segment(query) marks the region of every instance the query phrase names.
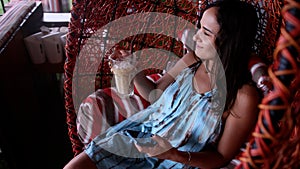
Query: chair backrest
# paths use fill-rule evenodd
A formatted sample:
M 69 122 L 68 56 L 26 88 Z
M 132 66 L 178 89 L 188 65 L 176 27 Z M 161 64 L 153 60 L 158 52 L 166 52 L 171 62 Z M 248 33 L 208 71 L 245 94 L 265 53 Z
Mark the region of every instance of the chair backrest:
M 197 5 L 187 0 L 173 1 L 164 1 L 160 0 L 152 1 L 145 1 L 139 0 L 135 1 L 119 0 L 115 1 L 111 0 L 85 0 L 81 1 L 74 0 L 71 12 L 71 20 L 69 26 L 69 31 L 66 42 L 66 54 L 67 58 L 65 64 L 65 94 L 67 118 L 67 122 L 69 129 L 69 134 L 75 155 L 82 151 L 83 146 L 79 140 L 77 135 L 76 124 L 76 111 L 83 99 L 96 90 L 100 88 L 110 87 L 112 75 L 107 60 L 113 49 L 117 47 L 133 51 L 140 51 L 143 49 L 159 49 L 159 52 L 151 52 L 151 50 L 143 50 L 143 56 L 147 56 L 146 52 L 150 52 L 147 57 L 143 58 L 144 67 L 149 69 L 149 71 L 154 72 L 160 67 L 163 67 L 170 59 L 174 59 L 173 55 L 180 58 L 183 54 L 183 47 L 182 42 L 176 40 L 177 33 L 187 27 L 195 26 L 197 19 Z M 143 14 L 141 15 L 133 15 L 135 14 Z
M 139 51 L 143 49 L 146 53 L 150 51 L 145 49 L 161 49 L 161 52 L 151 52 L 152 57 L 147 58 L 143 58 L 145 67 L 150 68 L 155 63 L 154 69 L 160 66 L 157 63 L 164 65 L 172 58 L 169 53 L 179 57 L 183 56 L 183 47 L 182 43 L 176 39 L 177 33 L 187 27 L 194 26 L 197 24 L 198 16 L 202 11 L 213 0 L 204 0 L 200 1 L 194 0 L 172 0 L 168 1 L 162 0 L 153 0 L 149 1 L 139 0 L 132 1 L 124 0 L 73 0 L 73 4 L 71 12 L 71 20 L 69 26 L 69 32 L 67 36 L 66 44 L 65 81 L 65 103 L 69 133 L 74 154 L 76 155 L 83 150 L 83 146 L 78 137 L 76 126 L 76 111 L 82 100 L 97 89 L 111 86 L 112 75 L 108 64 L 107 59 L 115 47 L 119 47 L 134 52 Z M 280 34 L 280 26 L 282 22 L 281 8 L 284 4 L 283 0 L 270 1 L 260 0 L 245 0 L 256 6 L 260 21 L 256 44 L 257 50 L 257 55 L 261 57 L 269 65 L 273 64 L 273 54 L 277 40 Z M 248 161 L 242 165 L 250 164 Z M 164 15 L 164 23 L 161 23 Z M 153 15 L 145 15 L 150 13 Z

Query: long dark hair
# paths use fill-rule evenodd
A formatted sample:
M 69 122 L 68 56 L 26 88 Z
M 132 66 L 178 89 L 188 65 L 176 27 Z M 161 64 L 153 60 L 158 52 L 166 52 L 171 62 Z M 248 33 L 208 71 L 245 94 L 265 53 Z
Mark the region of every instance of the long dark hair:
M 226 79 L 226 92 L 227 90 L 225 105 L 225 110 L 230 109 L 233 105 L 236 99 L 238 89 L 239 89 L 245 84 L 251 82 L 251 76 L 247 66 L 252 53 L 254 49 L 254 42 L 257 31 L 258 19 L 256 9 L 249 3 L 237 0 L 224 0 L 213 3 L 207 7 L 218 7 L 217 12 L 217 21 L 220 26 L 220 30 L 217 35 L 215 43 L 220 60 L 223 65 L 225 73 Z M 217 87 L 223 87 L 222 80 L 217 79 L 216 82 Z

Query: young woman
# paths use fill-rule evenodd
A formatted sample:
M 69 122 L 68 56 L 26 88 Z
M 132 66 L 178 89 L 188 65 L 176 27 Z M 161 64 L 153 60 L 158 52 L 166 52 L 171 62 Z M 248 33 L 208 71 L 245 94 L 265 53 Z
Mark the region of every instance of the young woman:
M 216 168 L 224 166 L 239 152 L 240 148 L 249 136 L 256 122 L 258 111 L 257 106 L 259 102 L 259 97 L 256 88 L 251 83 L 251 77 L 247 67 L 252 50 L 258 21 L 255 9 L 245 2 L 233 0 L 224 0 L 211 5 L 205 10 L 201 19 L 199 29 L 193 38 L 196 43 L 195 53 L 190 52 L 180 59 L 173 68 L 155 83 L 149 80 L 141 73 L 135 77 L 134 83 L 141 95 L 153 103 L 149 107 L 130 117 L 124 121 L 110 128 L 104 133 L 93 139 L 83 152 L 70 161 L 64 169 L 127 168 L 182 168 L 186 167 L 205 168 Z

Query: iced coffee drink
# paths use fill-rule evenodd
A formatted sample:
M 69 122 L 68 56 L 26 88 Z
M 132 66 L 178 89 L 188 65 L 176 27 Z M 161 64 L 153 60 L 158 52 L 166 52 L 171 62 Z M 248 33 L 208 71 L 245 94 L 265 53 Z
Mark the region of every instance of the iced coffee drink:
M 134 61 L 132 57 L 126 57 L 125 59 L 111 60 L 112 61 L 111 65 L 111 69 L 113 73 L 117 91 L 123 96 L 125 96 L 133 94 L 133 87 L 131 84 L 131 82 L 136 73 L 135 60 Z

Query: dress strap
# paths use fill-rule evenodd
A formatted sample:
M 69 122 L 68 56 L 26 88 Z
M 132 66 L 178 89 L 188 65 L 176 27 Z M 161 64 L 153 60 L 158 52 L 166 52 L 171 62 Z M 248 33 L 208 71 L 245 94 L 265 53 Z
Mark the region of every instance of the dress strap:
M 199 68 L 202 63 L 202 61 L 198 61 L 189 66 L 190 69 L 195 73 L 198 68 Z

